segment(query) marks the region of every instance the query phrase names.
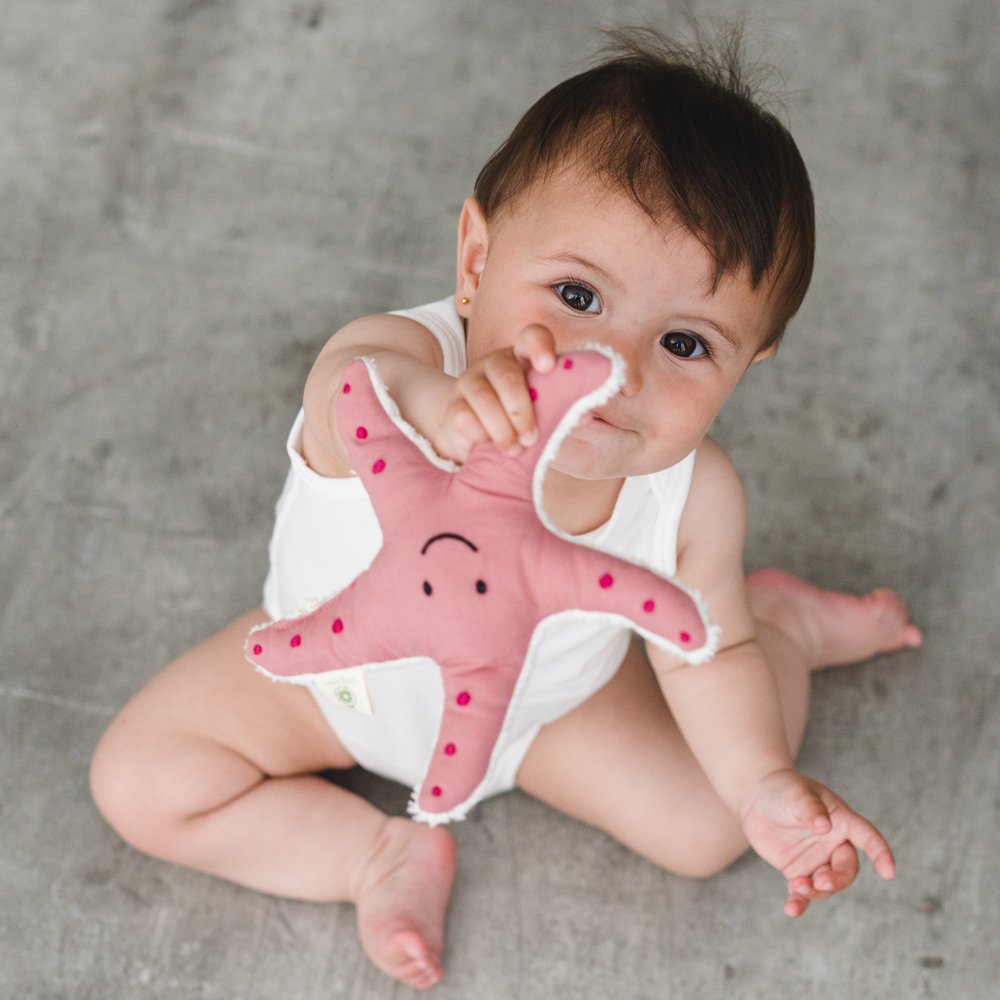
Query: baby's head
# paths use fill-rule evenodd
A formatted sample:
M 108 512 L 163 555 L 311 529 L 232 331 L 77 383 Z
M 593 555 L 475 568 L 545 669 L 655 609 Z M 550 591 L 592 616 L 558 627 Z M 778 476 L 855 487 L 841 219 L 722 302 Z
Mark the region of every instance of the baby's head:
M 714 263 L 714 283 L 736 277 L 765 293 L 770 315 L 761 351 L 776 343 L 802 301 L 810 281 L 814 254 L 814 207 L 807 171 L 790 133 L 773 115 L 759 107 L 742 79 L 736 42 L 717 55 L 669 44 L 652 33 L 629 32 L 614 35 L 616 43 L 604 62 L 554 87 L 530 108 L 504 143 L 487 162 L 476 181 L 475 196 L 485 219 L 492 223 L 532 194 L 537 185 L 569 164 L 590 171 L 611 190 L 622 192 L 662 227 L 680 225 L 702 244 Z

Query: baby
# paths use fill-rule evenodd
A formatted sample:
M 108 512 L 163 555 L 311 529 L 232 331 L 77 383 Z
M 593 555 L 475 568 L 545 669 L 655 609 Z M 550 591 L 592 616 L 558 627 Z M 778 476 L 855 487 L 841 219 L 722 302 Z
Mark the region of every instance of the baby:
M 122 837 L 145 852 L 267 892 L 303 899 L 354 902 L 362 944 L 378 968 L 420 990 L 440 981 L 444 924 L 455 864 L 455 843 L 447 830 L 388 815 L 318 773 L 357 764 L 404 783 L 416 782 L 434 742 L 442 697 L 434 665 L 370 674 L 374 715 L 339 708 L 318 689 L 270 683 L 244 661 L 243 642 L 251 627 L 337 591 L 367 567 L 381 543 L 377 521 L 338 435 L 334 408 L 344 367 L 357 355 L 371 356 L 403 415 L 442 455 L 460 463 L 484 440 L 514 456 L 537 435 L 525 371 L 550 371 L 559 353 L 600 341 L 626 359 L 628 376 L 619 393 L 585 419 L 562 444 L 544 483 L 544 505 L 555 526 L 581 540 L 675 575 L 702 594 L 723 638 L 711 662 L 690 667 L 601 623 L 558 622 L 546 629 L 485 796 L 515 787 L 592 825 L 671 872 L 699 878 L 722 870 L 750 846 L 787 879 L 786 914 L 793 916 L 854 882 L 863 851 L 883 879 L 894 876 L 893 855 L 881 834 L 830 790 L 795 771 L 794 758 L 805 726 L 810 671 L 921 643 L 900 599 L 885 589 L 860 598 L 822 591 L 775 569 L 743 576 L 745 505 L 739 480 L 724 452 L 705 434 L 748 367 L 771 356 L 805 294 L 813 264 L 813 204 L 806 170 L 788 131 L 753 102 L 731 61 L 681 50 L 645 36 L 623 36 L 603 63 L 555 87 L 531 108 L 482 171 L 459 219 L 455 295 L 426 307 L 356 320 L 330 338 L 310 373 L 288 447 L 292 466 L 278 509 L 263 609 L 252 610 L 166 668 L 123 708 L 96 750 L 91 779 L 97 806 Z

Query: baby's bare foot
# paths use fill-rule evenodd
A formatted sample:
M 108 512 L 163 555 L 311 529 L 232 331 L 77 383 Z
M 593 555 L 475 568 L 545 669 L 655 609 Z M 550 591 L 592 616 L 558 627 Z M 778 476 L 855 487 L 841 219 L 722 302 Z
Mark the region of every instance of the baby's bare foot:
M 923 638 L 920 629 L 909 621 L 905 602 L 891 590 L 882 588 L 861 597 L 839 592 L 819 589 L 791 574 L 779 570 L 767 569 L 752 573 L 747 580 L 749 600 L 755 618 L 781 631 L 802 650 L 812 668 L 855 663 L 882 653 L 920 646 Z
M 370 959 L 380 970 L 418 990 L 430 989 L 440 981 L 443 973 L 440 963 L 445 919 L 456 861 L 455 845 L 451 835 L 441 827 L 431 828 L 400 818 L 389 818 L 383 827 L 378 840 L 360 878 L 355 900 L 360 939 Z

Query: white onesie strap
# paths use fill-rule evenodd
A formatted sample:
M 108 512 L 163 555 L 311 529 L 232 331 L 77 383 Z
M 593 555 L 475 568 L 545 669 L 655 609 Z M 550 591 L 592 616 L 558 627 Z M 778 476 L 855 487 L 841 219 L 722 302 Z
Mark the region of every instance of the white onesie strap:
M 390 315 L 397 315 L 412 319 L 424 326 L 435 338 L 441 347 L 443 355 L 443 371 L 450 376 L 456 377 L 464 372 L 467 366 L 467 360 L 464 323 L 455 308 L 453 295 L 436 302 L 414 308 L 391 311 Z

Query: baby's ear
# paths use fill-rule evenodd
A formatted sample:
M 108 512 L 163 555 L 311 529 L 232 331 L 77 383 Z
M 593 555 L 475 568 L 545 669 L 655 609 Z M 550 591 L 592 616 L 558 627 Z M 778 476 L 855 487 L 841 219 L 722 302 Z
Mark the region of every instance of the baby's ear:
M 753 364 L 773 357 L 777 352 L 779 344 L 776 340 L 775 342 L 757 352 L 750 363 Z
M 460 315 L 466 315 L 467 309 L 478 289 L 480 277 L 484 268 L 488 249 L 488 228 L 485 216 L 476 198 L 470 197 L 464 201 L 458 228 L 456 299 L 461 305 L 457 306 Z

